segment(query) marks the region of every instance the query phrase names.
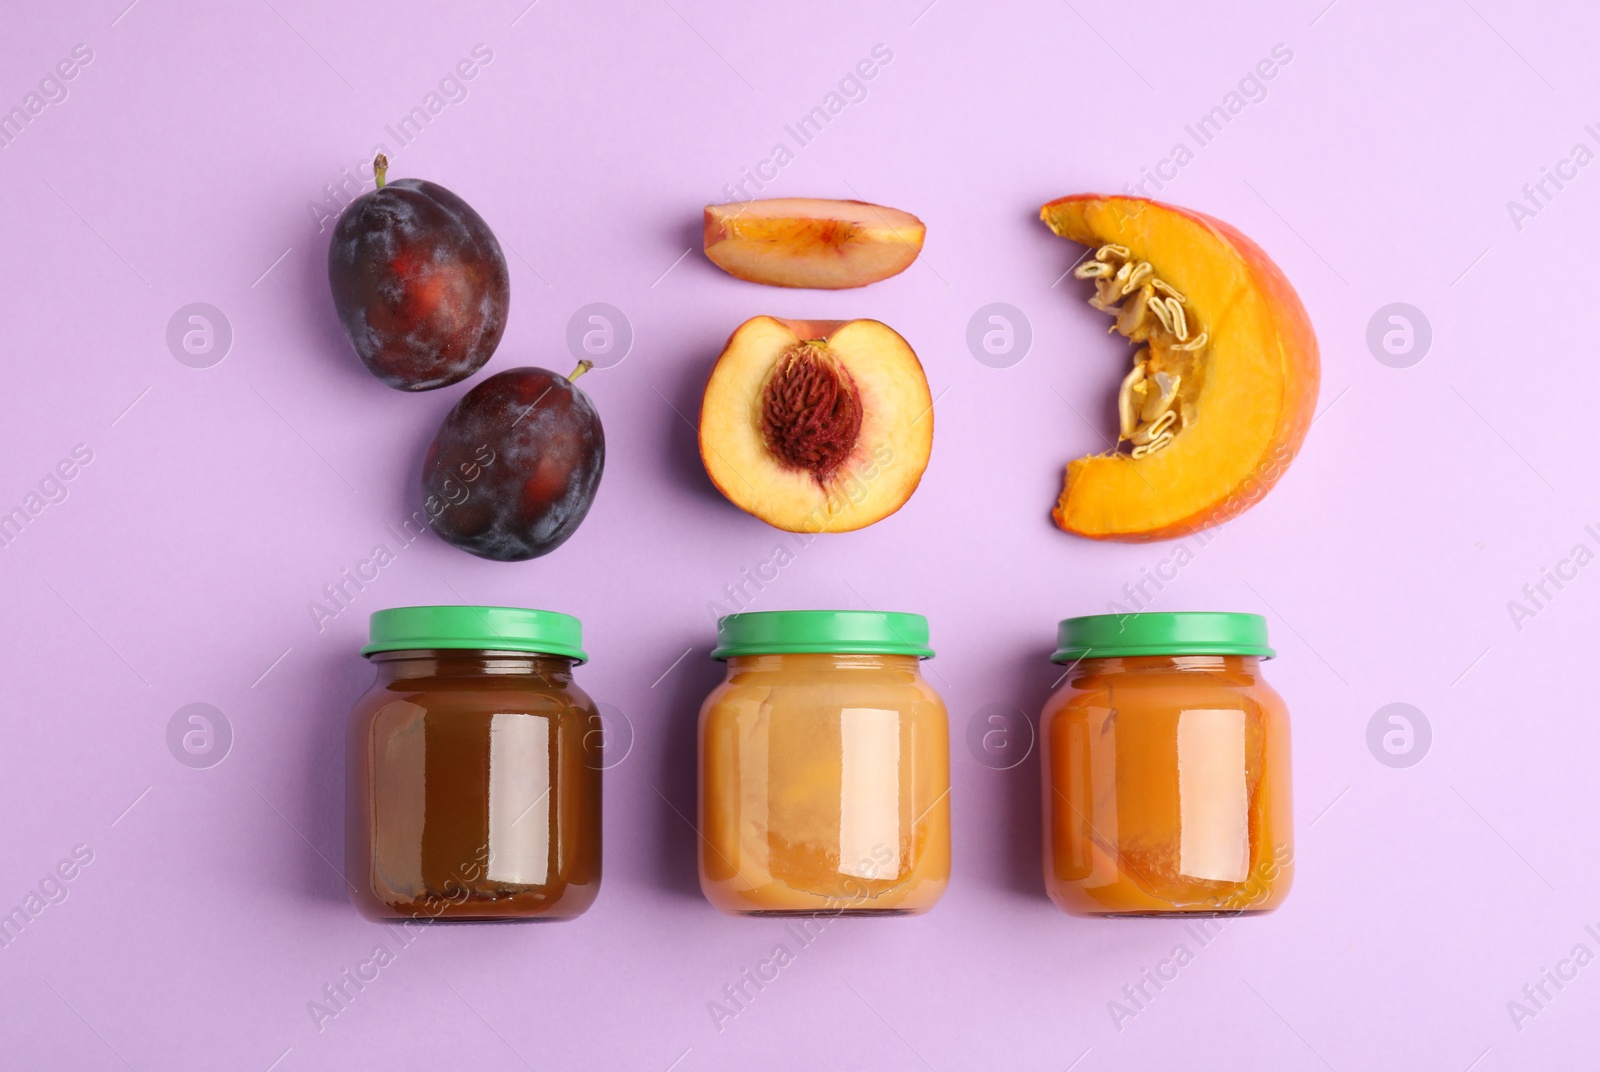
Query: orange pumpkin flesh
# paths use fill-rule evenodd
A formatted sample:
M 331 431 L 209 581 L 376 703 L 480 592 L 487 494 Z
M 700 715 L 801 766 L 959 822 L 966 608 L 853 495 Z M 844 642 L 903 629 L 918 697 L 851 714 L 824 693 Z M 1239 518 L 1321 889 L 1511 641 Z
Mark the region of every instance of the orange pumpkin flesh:
M 1116 452 L 1072 460 L 1053 517 L 1062 530 L 1097 539 L 1140 541 L 1178 538 L 1235 517 L 1257 501 L 1277 482 L 1298 450 L 1313 418 L 1320 380 L 1319 350 L 1307 313 L 1289 281 L 1259 246 L 1228 224 L 1203 214 L 1140 198 L 1077 194 L 1045 204 L 1040 215 L 1055 234 L 1098 250 L 1108 244 L 1127 248 L 1133 262 L 1149 262 L 1155 276 L 1183 295 L 1188 323 L 1207 333 L 1208 343 L 1196 352 L 1181 391 L 1183 421 L 1165 446 L 1139 459 Z M 1152 352 L 1163 345 L 1152 338 Z

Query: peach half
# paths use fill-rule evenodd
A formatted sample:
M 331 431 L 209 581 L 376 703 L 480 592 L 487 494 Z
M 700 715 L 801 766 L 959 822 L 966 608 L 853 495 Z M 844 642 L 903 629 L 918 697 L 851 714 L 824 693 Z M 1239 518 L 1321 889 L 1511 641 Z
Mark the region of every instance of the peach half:
M 841 289 L 860 287 L 899 274 L 915 260 L 922 247 L 926 228 L 918 218 L 900 210 L 858 201 L 799 198 L 779 198 L 706 206 L 704 220 L 704 250 L 709 259 L 729 274 L 746 281 L 794 288 Z
M 1118 394 L 1119 439 L 1113 451 L 1071 461 L 1053 518 L 1064 531 L 1099 539 L 1138 541 L 1178 538 L 1229 519 L 1249 508 L 1276 483 L 1297 453 L 1313 418 L 1320 380 L 1319 348 L 1305 309 L 1288 279 L 1260 247 L 1230 225 L 1200 213 L 1140 198 L 1080 194 L 1048 203 L 1040 214 L 1053 232 L 1094 250 L 1074 271 L 1095 284 L 1090 304 L 1115 316 L 1114 328 L 1138 346 Z
M 711 373 L 704 393 L 699 426 L 700 453 L 711 481 L 734 505 L 782 530 L 815 533 L 857 530 L 895 512 L 911 497 L 928 462 L 933 439 L 933 403 L 923 369 L 911 348 L 899 334 L 878 321 L 791 321 L 758 315 L 736 328 Z

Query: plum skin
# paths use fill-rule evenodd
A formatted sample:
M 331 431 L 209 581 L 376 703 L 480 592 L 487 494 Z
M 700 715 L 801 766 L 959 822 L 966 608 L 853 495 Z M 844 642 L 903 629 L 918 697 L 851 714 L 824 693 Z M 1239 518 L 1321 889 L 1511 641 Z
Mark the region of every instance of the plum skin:
M 435 532 L 450 544 L 475 555 L 497 561 L 521 561 L 551 553 L 571 536 L 589 512 L 604 469 L 605 446 L 602 424 L 590 398 L 565 377 L 541 368 L 523 367 L 500 372 L 473 387 L 447 415 L 424 460 L 421 481 L 425 507 Z
M 335 226 L 329 247 L 328 273 L 336 310 L 352 347 L 370 371 L 390 387 L 410 391 L 432 390 L 460 381 L 478 371 L 493 354 L 505 330 L 509 300 L 509 274 L 501 248 L 484 220 L 452 191 L 426 180 L 399 179 L 361 196 L 348 206 Z

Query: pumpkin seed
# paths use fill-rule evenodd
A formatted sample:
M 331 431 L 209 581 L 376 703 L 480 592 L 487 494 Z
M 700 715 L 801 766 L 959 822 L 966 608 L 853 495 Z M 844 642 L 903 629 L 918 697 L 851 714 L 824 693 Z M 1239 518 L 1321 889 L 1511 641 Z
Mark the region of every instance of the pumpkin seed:
M 1191 336 L 1194 327 L 1186 309 L 1187 297 L 1157 275 L 1151 262 L 1135 259 L 1129 247 L 1108 243 L 1097 248 L 1092 259 L 1074 269 L 1076 278 L 1093 280 L 1096 288 L 1089 304 L 1116 317 L 1109 329 L 1135 342 L 1152 342 L 1154 349 L 1142 346 L 1133 357 L 1134 368 L 1124 377 L 1118 392 L 1119 443 L 1129 441 L 1135 459 L 1163 450 L 1191 420 L 1188 404 L 1177 398 L 1183 377 L 1175 371 L 1155 369 L 1166 353 L 1196 354 L 1205 348 L 1210 338 L 1205 330 Z
M 1144 381 L 1146 373 L 1144 364 L 1137 362 L 1134 367 L 1123 380 L 1118 395 L 1119 421 L 1119 439 L 1129 439 L 1135 434 L 1138 425 L 1137 412 L 1135 405 L 1135 390 Z

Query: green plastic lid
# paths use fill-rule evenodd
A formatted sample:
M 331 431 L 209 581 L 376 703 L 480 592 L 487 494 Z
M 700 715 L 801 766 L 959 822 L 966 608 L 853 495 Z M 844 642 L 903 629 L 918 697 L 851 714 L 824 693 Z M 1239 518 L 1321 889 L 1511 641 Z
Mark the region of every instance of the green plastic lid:
M 1276 654 L 1268 644 L 1265 618 L 1257 614 L 1218 612 L 1147 612 L 1143 613 L 1093 615 L 1070 618 L 1058 623 L 1058 649 L 1051 660 L 1058 663 L 1075 662 L 1083 659 L 1148 655 L 1250 655 L 1272 658 Z
M 582 649 L 581 622 L 575 617 L 550 611 L 506 607 L 450 605 L 391 608 L 372 613 L 370 621 L 370 643 L 360 650 L 363 655 L 398 650 L 459 649 L 531 652 L 571 658 L 582 664 L 588 658 Z
M 931 658 L 935 654 L 929 646 L 929 629 L 926 617 L 917 614 L 870 611 L 822 610 L 749 612 L 725 616 L 718 620 L 718 643 L 711 656 L 715 659 L 764 654 L 797 653 L 883 654 Z

